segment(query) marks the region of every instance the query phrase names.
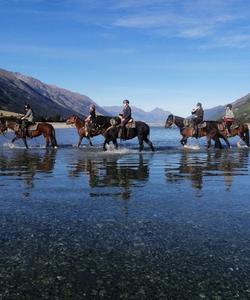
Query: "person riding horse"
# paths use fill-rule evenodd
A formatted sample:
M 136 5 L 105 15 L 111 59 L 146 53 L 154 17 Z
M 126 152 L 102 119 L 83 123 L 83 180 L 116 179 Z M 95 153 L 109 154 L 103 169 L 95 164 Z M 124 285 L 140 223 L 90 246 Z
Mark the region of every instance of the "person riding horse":
M 195 132 L 195 136 L 197 139 L 198 135 L 198 123 L 199 125 L 202 121 L 203 123 L 204 111 L 202 107 L 202 105 L 199 101 L 196 106 L 192 111 L 191 114 L 192 112 L 192 125 L 194 126 Z
M 232 110 L 232 104 L 228 104 L 226 107 L 225 116 L 223 117 L 223 121 L 224 121 L 227 132 L 227 135 L 230 136 L 231 136 L 231 126 L 234 121 L 234 114 Z
M 129 105 L 129 100 L 125 99 L 124 101 L 123 99 L 123 110 L 121 114 L 119 114 L 119 117 L 121 120 L 118 136 L 120 138 L 124 137 L 126 136 L 125 127 L 127 123 L 128 123 L 131 118 L 131 107 Z
M 26 104 L 24 108 L 25 108 L 25 113 L 21 118 L 21 129 L 23 134 L 27 136 L 28 136 L 28 127 L 33 124 L 34 124 L 34 116 L 33 111 L 30 105 L 28 104 Z
M 85 124 L 86 132 L 86 136 L 91 136 L 91 131 L 93 130 L 96 123 L 96 108 L 94 104 L 91 104 L 89 108 L 89 114 L 87 118 L 85 118 Z

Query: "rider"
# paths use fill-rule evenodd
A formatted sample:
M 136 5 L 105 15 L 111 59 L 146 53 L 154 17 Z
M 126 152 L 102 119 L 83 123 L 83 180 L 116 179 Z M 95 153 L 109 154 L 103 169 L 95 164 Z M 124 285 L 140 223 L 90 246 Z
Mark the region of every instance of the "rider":
M 21 118 L 21 128 L 26 135 L 28 135 L 28 127 L 34 123 L 34 116 L 33 111 L 30 105 L 29 104 L 25 104 L 25 113 Z
M 196 132 L 195 134 L 197 138 L 198 136 L 198 124 L 200 124 L 203 120 L 204 115 L 204 111 L 202 107 L 202 105 L 199 101 L 196 105 L 196 107 L 192 110 L 191 114 L 192 112 L 192 123 L 194 126 Z
M 129 105 L 129 100 L 125 99 L 124 101 L 123 99 L 123 110 L 121 114 L 119 114 L 119 117 L 121 120 L 118 136 L 121 138 L 121 137 L 125 136 L 125 126 L 131 118 L 131 107 Z
M 86 134 L 88 136 L 90 135 L 91 131 L 93 128 L 96 122 L 96 108 L 94 104 L 91 104 L 89 107 L 89 115 L 85 118 L 85 122 Z
M 234 114 L 232 108 L 232 104 L 229 104 L 226 106 L 225 115 L 223 118 L 224 123 L 225 121 L 225 126 L 227 130 L 227 135 L 231 135 L 231 126 L 234 121 Z

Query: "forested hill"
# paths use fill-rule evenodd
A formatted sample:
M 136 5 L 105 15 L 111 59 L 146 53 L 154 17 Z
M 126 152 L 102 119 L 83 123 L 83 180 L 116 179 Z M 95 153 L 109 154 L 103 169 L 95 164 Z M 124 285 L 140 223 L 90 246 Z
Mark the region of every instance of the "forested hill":
M 101 114 L 107 114 L 104 109 L 99 106 L 87 96 L 72 92 L 68 90 L 44 83 L 34 78 L 23 75 L 19 73 L 10 72 L 2 69 L 0 69 L 0 110 L 13 111 L 19 113 L 23 113 L 25 103 L 29 103 L 34 110 L 36 118 L 53 119 L 57 120 L 66 118 L 72 114 L 76 114 L 80 116 L 88 114 L 88 108 L 91 103 L 95 103 L 97 112 Z

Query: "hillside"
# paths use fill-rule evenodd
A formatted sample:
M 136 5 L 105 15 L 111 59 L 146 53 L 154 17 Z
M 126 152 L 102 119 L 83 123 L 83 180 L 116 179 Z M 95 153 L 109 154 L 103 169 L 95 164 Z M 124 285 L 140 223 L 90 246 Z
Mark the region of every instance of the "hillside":
M 235 116 L 236 120 L 240 121 L 241 122 L 245 122 L 250 123 L 250 93 L 243 97 L 242 97 L 235 101 L 231 103 L 233 105 L 233 109 Z M 226 106 L 219 106 L 206 110 L 205 111 L 205 119 L 208 120 L 217 120 L 221 119 L 224 115 Z
M 107 114 L 103 109 L 87 96 L 72 92 L 68 90 L 44 83 L 31 77 L 28 77 L 19 73 L 15 73 L 0 69 L 0 109 L 2 110 L 13 111 L 19 113 L 23 113 L 25 103 L 29 103 L 32 107 L 35 113 L 35 118 L 43 118 L 47 119 L 52 118 L 56 119 L 65 118 L 72 114 L 76 114 L 80 116 L 88 114 L 88 108 L 91 103 L 95 104 L 97 108 L 97 113 L 102 114 Z
M 166 111 L 163 110 L 159 108 L 155 108 L 154 110 L 147 112 L 134 106 L 131 106 L 132 112 L 132 117 L 136 120 L 144 121 L 145 122 L 152 123 L 160 125 L 164 124 L 170 112 Z M 117 115 L 122 112 L 122 106 L 103 106 L 103 109 L 107 111 L 110 115 Z

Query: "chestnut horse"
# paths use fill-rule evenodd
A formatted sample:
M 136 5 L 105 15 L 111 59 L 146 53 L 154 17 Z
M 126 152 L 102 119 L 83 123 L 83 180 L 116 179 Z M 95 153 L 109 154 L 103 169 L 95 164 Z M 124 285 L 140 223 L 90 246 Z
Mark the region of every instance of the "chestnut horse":
M 18 139 L 22 139 L 26 148 L 28 149 L 28 146 L 26 138 L 28 137 L 31 138 L 37 137 L 41 135 L 43 135 L 45 139 L 46 143 L 46 147 L 49 147 L 50 143 L 53 148 L 57 148 L 57 144 L 54 127 L 50 124 L 44 122 L 38 123 L 36 129 L 32 130 L 29 129 L 29 126 L 27 132 L 21 129 L 20 126 L 20 119 L 19 119 L 15 117 L 4 117 L 0 118 L 0 133 L 4 133 L 8 129 L 14 130 L 15 136 L 12 140 L 12 144 L 13 143 Z
M 220 133 L 224 136 L 228 138 L 236 136 L 239 136 L 242 141 L 249 147 L 249 129 L 247 124 L 245 123 L 233 124 L 230 129 L 231 133 L 232 134 L 228 135 L 224 122 L 220 121 L 217 122 Z M 238 147 L 240 147 L 240 141 L 238 141 L 237 144 Z
M 104 135 L 105 131 L 111 126 L 110 122 L 113 118 L 116 122 L 119 122 L 119 118 L 117 117 L 103 116 L 97 115 L 95 124 L 93 124 L 92 128 L 87 130 L 87 128 L 85 122 L 85 118 L 84 116 L 82 121 L 78 116 L 74 115 L 72 115 L 67 119 L 66 124 L 69 125 L 74 125 L 76 128 L 79 136 L 78 147 L 80 146 L 82 141 L 84 137 L 89 140 L 89 146 L 93 146 L 91 139 L 91 137 L 93 137 L 101 134 Z M 89 131 L 91 132 L 86 132 Z
M 207 140 L 207 148 L 211 148 L 211 140 L 213 139 L 215 142 L 215 148 L 222 148 L 222 146 L 219 138 L 222 138 L 226 143 L 229 148 L 231 146 L 230 145 L 226 137 L 222 134 L 221 134 L 215 121 L 205 121 L 204 123 L 204 127 L 198 129 L 198 138 L 206 136 Z M 184 147 L 185 146 L 189 137 L 196 137 L 194 133 L 194 128 L 192 127 L 185 127 L 184 121 L 185 119 L 181 117 L 170 114 L 167 119 L 165 124 L 165 128 L 168 128 L 175 124 L 180 130 L 180 134 L 182 135 L 181 143 Z

